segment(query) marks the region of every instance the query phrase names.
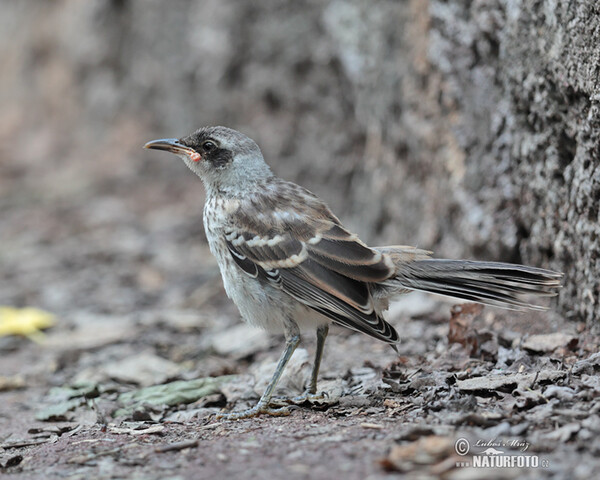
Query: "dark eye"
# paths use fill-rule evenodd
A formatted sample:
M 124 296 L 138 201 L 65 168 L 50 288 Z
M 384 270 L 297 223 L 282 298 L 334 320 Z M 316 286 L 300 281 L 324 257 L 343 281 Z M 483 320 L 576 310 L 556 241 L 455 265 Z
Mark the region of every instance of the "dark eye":
M 213 141 L 208 140 L 204 142 L 203 141 L 202 146 L 203 150 L 207 153 L 209 153 L 217 149 L 217 147 Z

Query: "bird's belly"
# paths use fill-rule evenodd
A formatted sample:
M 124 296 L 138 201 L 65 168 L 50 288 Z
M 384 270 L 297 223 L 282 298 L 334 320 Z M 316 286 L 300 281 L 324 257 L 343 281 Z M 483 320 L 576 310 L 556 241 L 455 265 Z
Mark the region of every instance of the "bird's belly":
M 272 291 L 272 287 L 262 285 L 255 279 L 240 271 L 239 267 L 232 261 L 229 269 L 221 269 L 225 289 L 229 298 L 235 303 L 243 319 L 248 323 L 274 333 L 283 333 L 285 318 L 292 316 L 293 308 L 292 302 L 284 301 Z

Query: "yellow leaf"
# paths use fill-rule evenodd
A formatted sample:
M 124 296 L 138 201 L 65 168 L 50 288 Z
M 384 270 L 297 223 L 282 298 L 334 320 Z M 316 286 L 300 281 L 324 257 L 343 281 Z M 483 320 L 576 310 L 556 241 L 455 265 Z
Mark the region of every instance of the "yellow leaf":
M 38 342 L 42 340 L 44 335 L 41 329 L 50 327 L 55 324 L 55 317 L 48 312 L 35 308 L 30 307 L 24 308 L 4 307 L 0 307 L 0 336 L 17 335 L 26 336 L 32 340 Z

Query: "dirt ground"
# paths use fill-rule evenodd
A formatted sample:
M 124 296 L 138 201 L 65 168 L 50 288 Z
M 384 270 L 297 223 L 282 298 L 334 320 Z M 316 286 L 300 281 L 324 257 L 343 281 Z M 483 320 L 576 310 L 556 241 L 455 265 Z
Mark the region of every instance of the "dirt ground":
M 217 267 L 206 246 L 201 218 L 203 192 L 200 183 L 180 165 L 139 152 L 125 165 L 114 159 L 101 169 L 84 162 L 44 171 L 3 165 L 0 177 L 0 305 L 41 308 L 56 315 L 56 322 L 38 342 L 19 336 L 0 336 L 0 471 L 4 478 L 172 478 L 391 478 L 592 478 L 600 466 L 600 341 L 579 324 L 549 312 L 516 313 L 454 305 L 415 293 L 393 306 L 388 316 L 404 338 L 397 355 L 387 346 L 361 335 L 333 328 L 326 345 L 320 388 L 327 392 L 322 401 L 297 407 L 289 417 L 262 417 L 234 422 L 214 420 L 214 412 L 244 409 L 257 401 L 283 346 L 283 340 L 245 326 L 223 292 Z M 308 375 L 315 342 L 309 334 L 297 352 L 278 393 L 284 397 L 299 393 Z M 495 457 L 514 462 L 494 467 L 474 465 Z

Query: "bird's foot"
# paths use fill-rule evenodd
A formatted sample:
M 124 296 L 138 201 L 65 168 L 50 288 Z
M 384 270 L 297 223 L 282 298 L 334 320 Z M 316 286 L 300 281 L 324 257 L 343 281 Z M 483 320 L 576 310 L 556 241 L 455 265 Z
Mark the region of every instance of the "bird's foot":
M 296 408 L 292 406 L 288 406 L 277 408 L 271 408 L 268 404 L 259 402 L 257 405 L 251 408 L 240 412 L 220 413 L 216 415 L 216 419 L 233 420 L 239 420 L 249 418 L 253 418 L 263 414 L 273 416 L 288 416 Z
M 296 397 L 292 398 L 288 400 L 290 404 L 297 405 L 309 404 L 312 405 L 321 405 L 327 402 L 329 396 L 327 392 L 313 393 L 309 391 L 305 391 L 304 393 Z

